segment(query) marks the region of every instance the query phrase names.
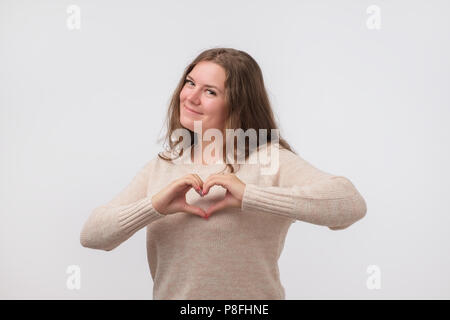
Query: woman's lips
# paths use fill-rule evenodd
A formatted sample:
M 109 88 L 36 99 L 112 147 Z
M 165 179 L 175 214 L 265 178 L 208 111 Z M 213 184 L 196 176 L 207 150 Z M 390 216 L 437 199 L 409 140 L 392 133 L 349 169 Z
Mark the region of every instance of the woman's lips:
M 184 108 L 190 113 L 198 115 L 202 115 L 202 114 L 195 111 L 191 109 L 190 109 L 185 105 L 184 104 Z

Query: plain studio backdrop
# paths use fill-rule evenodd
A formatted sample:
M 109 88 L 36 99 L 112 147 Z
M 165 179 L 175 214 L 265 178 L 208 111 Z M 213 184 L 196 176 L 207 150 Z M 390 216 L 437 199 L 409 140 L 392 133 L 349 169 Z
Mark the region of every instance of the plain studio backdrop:
M 450 189 L 449 148 L 450 92 L 450 4 L 446 1 L 140 1 L 28 1 L 0 0 L 1 196 L 0 251 L 0 299 L 152 299 L 153 284 L 146 258 L 145 228 L 110 252 L 83 248 L 79 240 L 81 228 L 94 208 L 111 200 L 163 146 L 157 140 L 164 132 L 163 125 L 169 99 L 187 64 L 202 51 L 214 47 L 231 47 L 248 52 L 260 65 L 282 135 L 303 158 L 322 170 L 349 178 L 367 201 L 367 216 L 345 230 L 333 231 L 326 227 L 300 222 L 291 225 L 279 263 L 282 283 L 286 291 L 286 299 L 450 299 L 450 214 L 448 193 Z

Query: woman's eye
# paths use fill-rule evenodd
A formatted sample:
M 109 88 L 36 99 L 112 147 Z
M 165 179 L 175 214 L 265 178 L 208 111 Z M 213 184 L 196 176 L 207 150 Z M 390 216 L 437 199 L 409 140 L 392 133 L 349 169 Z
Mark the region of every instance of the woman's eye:
M 191 80 L 187 79 L 185 79 L 185 83 L 188 83 L 192 85 L 194 84 Z M 211 93 L 212 95 L 216 95 L 217 94 L 213 91 L 209 89 L 207 91 Z

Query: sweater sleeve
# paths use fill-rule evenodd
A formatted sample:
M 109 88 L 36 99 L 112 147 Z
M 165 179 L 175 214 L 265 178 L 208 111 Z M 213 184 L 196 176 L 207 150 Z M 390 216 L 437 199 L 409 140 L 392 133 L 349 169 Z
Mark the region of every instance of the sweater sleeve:
M 332 230 L 344 229 L 364 217 L 367 211 L 366 202 L 350 180 L 345 177 L 333 175 L 318 169 L 294 153 L 284 149 L 279 152 L 280 164 L 277 174 L 278 186 L 262 186 L 254 184 L 246 184 L 242 202 L 241 209 L 280 215 L 293 219 L 328 227 Z
M 139 171 L 128 185 L 109 202 L 94 209 L 84 224 L 80 234 L 80 243 L 84 247 L 109 251 L 120 245 L 138 231 L 150 223 L 165 216 L 152 207 L 151 198 L 146 195 L 149 178 L 149 173 L 155 160 L 154 158 L 142 168 Z

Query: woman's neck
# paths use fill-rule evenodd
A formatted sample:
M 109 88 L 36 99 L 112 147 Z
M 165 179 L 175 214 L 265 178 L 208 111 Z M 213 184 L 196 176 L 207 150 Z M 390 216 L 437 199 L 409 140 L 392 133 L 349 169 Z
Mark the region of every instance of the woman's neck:
M 203 144 L 197 143 L 191 150 L 191 160 L 193 164 L 211 165 L 215 164 L 220 161 L 224 162 L 222 158 L 219 159 L 220 154 L 216 154 L 216 149 L 222 150 L 222 145 L 215 145 L 213 141 L 204 141 Z

